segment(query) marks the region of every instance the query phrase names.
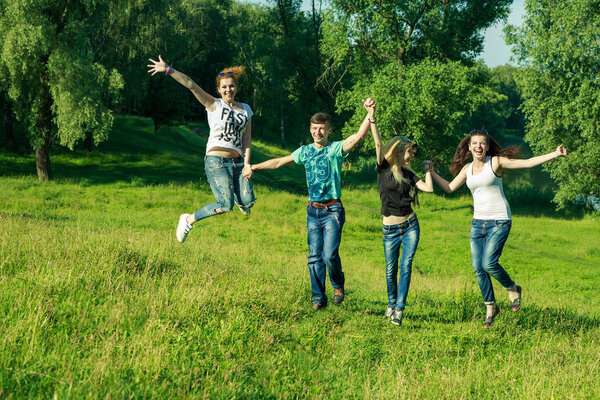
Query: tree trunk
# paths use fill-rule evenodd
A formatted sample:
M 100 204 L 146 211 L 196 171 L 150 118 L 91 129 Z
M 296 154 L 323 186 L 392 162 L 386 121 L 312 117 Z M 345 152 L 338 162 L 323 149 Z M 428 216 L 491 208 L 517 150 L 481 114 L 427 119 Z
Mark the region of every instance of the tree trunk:
M 281 147 L 284 148 L 285 146 L 285 133 L 284 114 L 283 101 L 280 101 L 280 127 L 281 143 Z
M 47 142 L 40 148 L 36 150 L 36 165 L 37 173 L 39 181 L 45 181 L 52 180 L 53 176 L 51 168 L 49 152 L 50 150 L 50 145 L 49 141 L 45 141 Z
M 52 180 L 53 178 L 50 161 L 50 151 L 53 140 L 52 135 L 52 112 L 51 108 L 52 104 L 52 99 L 47 82 L 46 76 L 43 76 L 41 80 L 44 85 L 44 90 L 42 94 L 42 104 L 40 108 L 38 123 L 38 135 L 43 142 L 42 146 L 36 149 L 36 166 L 38 178 L 39 181 L 43 181 Z
M 12 120 L 12 111 L 10 103 L 7 101 L 4 105 L 3 109 L 3 113 L 5 136 L 5 143 L 7 151 L 16 151 L 16 146 L 14 138 L 14 134 Z
M 93 140 L 91 132 L 86 132 L 85 134 L 85 138 L 83 142 L 84 151 L 85 149 L 87 152 L 91 152 L 93 148 Z

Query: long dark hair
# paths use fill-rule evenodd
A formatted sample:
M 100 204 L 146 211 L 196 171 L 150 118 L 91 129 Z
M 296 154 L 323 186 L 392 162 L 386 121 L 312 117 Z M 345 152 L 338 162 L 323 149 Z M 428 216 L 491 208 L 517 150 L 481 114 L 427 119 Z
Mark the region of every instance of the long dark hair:
M 490 136 L 486 130 L 472 130 L 466 137 L 462 139 L 457 148 L 454 155 L 449 170 L 455 176 L 460 172 L 466 160 L 471 156 L 471 152 L 469 150 L 469 145 L 470 141 L 473 136 L 481 136 L 485 137 L 488 148 L 486 155 L 491 157 L 496 156 L 506 157 L 510 159 L 520 158 L 520 148 L 517 146 L 510 146 L 503 148 Z

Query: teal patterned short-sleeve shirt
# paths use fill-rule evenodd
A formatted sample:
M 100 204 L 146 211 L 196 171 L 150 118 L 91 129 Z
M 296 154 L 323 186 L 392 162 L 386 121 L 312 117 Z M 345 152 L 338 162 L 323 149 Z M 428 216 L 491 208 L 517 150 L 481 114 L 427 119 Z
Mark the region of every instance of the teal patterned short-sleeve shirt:
M 292 153 L 292 157 L 296 163 L 305 166 L 307 183 L 309 194 L 309 201 L 321 201 L 341 198 L 341 174 L 343 162 L 349 153 L 343 154 L 343 141 L 336 141 L 329 144 L 323 148 L 317 149 L 311 144 L 302 146 Z

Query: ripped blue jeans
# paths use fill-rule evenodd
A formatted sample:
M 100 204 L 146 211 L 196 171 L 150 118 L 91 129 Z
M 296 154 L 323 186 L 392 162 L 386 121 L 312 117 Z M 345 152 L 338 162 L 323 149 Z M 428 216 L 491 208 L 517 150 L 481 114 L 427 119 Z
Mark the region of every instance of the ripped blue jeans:
M 194 213 L 194 217 L 196 221 L 219 214 L 215 209 L 221 209 L 223 213 L 232 211 L 234 204 L 244 207 L 252 207 L 256 198 L 255 197 L 251 180 L 246 179 L 242 174 L 244 163 L 243 157 L 231 158 L 227 158 L 210 155 L 205 155 L 205 170 L 208 181 L 217 201 L 206 205 Z
M 327 298 L 325 290 L 326 269 L 329 273 L 329 278 L 334 289 L 339 289 L 344 287 L 344 275 L 339 254 L 339 248 L 341 240 L 342 228 L 345 221 L 345 209 L 340 201 L 323 209 L 308 205 L 307 208 L 307 235 L 309 251 L 308 262 L 308 266 L 310 275 L 313 303 L 323 304 L 327 304 Z

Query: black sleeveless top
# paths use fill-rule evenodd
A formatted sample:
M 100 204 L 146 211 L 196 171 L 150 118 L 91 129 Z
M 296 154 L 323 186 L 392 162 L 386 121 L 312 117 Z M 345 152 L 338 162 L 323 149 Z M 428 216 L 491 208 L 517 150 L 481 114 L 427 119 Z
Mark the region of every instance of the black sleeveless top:
M 378 163 L 378 186 L 381 202 L 381 214 L 385 216 L 409 216 L 413 211 L 411 205 L 417 192 L 416 183 L 420 180 L 413 172 L 405 168 L 402 168 L 403 176 L 409 181 L 399 183 L 395 180 L 388 162 L 384 159 L 380 165 Z

